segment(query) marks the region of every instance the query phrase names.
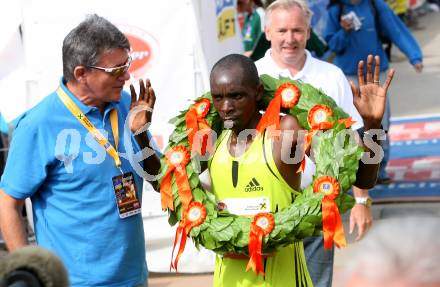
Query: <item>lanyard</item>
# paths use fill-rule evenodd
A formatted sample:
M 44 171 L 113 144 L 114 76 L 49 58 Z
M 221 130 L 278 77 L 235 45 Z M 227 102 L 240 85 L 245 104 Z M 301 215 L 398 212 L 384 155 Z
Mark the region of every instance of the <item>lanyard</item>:
M 110 114 L 110 121 L 113 134 L 115 142 L 116 149 L 112 146 L 110 142 L 102 135 L 85 115 L 81 111 L 77 106 L 65 92 L 61 87 L 58 87 L 57 94 L 66 107 L 69 109 L 72 114 L 89 132 L 100 145 L 104 147 L 107 152 L 114 160 L 117 168 L 123 173 L 121 167 L 121 162 L 117 151 L 119 139 L 118 120 L 117 114 L 117 110 L 113 109 Z

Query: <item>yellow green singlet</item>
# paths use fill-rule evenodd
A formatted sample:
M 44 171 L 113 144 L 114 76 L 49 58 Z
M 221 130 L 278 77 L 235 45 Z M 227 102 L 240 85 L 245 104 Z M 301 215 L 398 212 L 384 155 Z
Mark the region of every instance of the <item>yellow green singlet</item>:
M 239 157 L 231 156 L 228 149 L 228 142 L 231 134 L 231 130 L 225 130 L 219 138 L 217 148 L 209 166 L 213 190 L 221 207 L 225 208 L 233 213 L 244 215 L 251 215 L 261 212 L 274 212 L 288 207 L 294 199 L 295 191 L 287 184 L 278 171 L 272 155 L 272 140 L 264 136 L 256 137 L 250 147 Z M 217 256 L 214 277 L 214 286 L 237 287 L 253 286 L 276 287 L 285 287 L 294 286 L 309 287 L 313 285 L 307 270 L 302 242 L 297 242 L 280 250 L 272 256 L 263 259 L 265 275 L 256 275 L 252 270 L 246 271 L 248 259 L 234 259 Z

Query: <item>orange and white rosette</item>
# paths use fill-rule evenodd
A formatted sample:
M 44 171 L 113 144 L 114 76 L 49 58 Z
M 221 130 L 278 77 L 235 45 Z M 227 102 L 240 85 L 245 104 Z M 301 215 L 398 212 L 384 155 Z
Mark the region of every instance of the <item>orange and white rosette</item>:
M 280 120 L 280 108 L 291 108 L 297 104 L 299 100 L 301 95 L 300 90 L 295 84 L 291 83 L 285 83 L 280 85 L 275 92 L 274 97 L 269 104 L 264 114 L 260 120 L 256 128 L 259 133 L 262 133 L 267 127 L 274 126 L 274 130 L 279 130 Z
M 332 249 L 332 242 L 334 242 L 337 247 L 346 247 L 346 242 L 341 217 L 335 200 L 338 195 L 340 191 L 340 187 L 338 181 L 334 177 L 328 176 L 321 176 L 314 181 L 313 186 L 313 192 L 324 192 L 324 197 L 322 201 L 322 221 L 323 225 L 324 245 L 324 249 Z
M 196 110 L 197 118 L 205 118 L 209 111 L 210 107 L 210 100 L 206 98 L 199 100 L 198 102 L 194 104 L 193 108 Z
M 325 105 L 319 104 L 314 106 L 309 110 L 308 115 L 308 122 L 310 126 L 310 129 L 307 134 L 305 139 L 304 148 L 304 153 L 306 152 L 310 145 L 313 137 L 318 130 L 329 129 L 333 127 L 333 123 L 329 122 L 329 118 L 333 115 L 332 109 Z M 306 161 L 304 157 L 297 172 L 303 172 L 305 169 L 305 163 Z
M 333 124 L 327 120 L 333 115 L 333 112 L 331 108 L 326 105 L 320 104 L 314 106 L 309 110 L 308 115 L 308 121 L 310 126 L 312 130 L 319 130 L 332 128 Z
M 300 98 L 301 93 L 300 92 L 299 88 L 294 84 L 290 83 L 285 83 L 281 85 L 280 85 L 276 91 L 275 94 L 276 97 L 279 93 L 281 96 L 281 107 L 286 108 L 291 108 L 297 104 Z
M 204 98 L 195 103 L 188 111 L 185 116 L 186 127 L 188 132 L 188 142 L 191 149 L 195 151 L 201 155 L 205 155 L 207 148 L 209 148 L 208 144 L 209 136 L 211 129 L 205 118 L 209 111 L 211 103 L 210 103 L 209 99 Z M 202 139 L 202 143 L 201 146 L 198 140 L 195 144 L 194 141 L 195 134 L 200 130 L 206 130 L 206 132 L 203 132 Z
M 304 146 L 304 152 L 306 152 L 310 145 L 313 137 L 317 131 L 329 129 L 333 127 L 333 123 L 328 120 L 334 114 L 331 108 L 323 104 L 319 104 L 314 106 L 309 110 L 308 115 L 308 122 L 311 128 L 310 129 L 306 136 Z M 349 128 L 356 122 L 350 117 L 345 119 L 341 119 L 337 122 L 345 124 L 345 128 Z M 305 160 L 304 158 L 298 171 L 299 172 L 303 172 L 305 169 Z
M 264 269 L 262 261 L 262 245 L 263 237 L 271 233 L 275 225 L 274 218 L 271 213 L 257 213 L 254 217 L 250 227 L 249 246 L 248 245 L 249 254 L 250 258 L 247 265 L 246 270 L 252 269 L 256 274 L 264 274 Z
M 165 155 L 165 161 L 168 167 L 160 185 L 161 201 L 162 209 L 164 210 L 167 208 L 174 211 L 172 188 L 172 182 L 171 184 L 172 175 L 174 174 L 178 191 L 179 197 L 185 209 L 192 200 L 192 195 L 191 188 L 188 181 L 188 177 L 186 171 L 186 166 L 190 161 L 190 154 L 187 148 L 183 146 L 177 146 L 170 149 Z
M 180 258 L 183 253 L 186 243 L 187 237 L 192 228 L 198 226 L 203 223 L 206 217 L 207 212 L 205 206 L 200 202 L 192 201 L 184 212 L 183 217 L 179 224 L 178 229 L 177 227 L 173 248 L 170 269 L 173 268 L 177 271 L 178 262 Z M 173 262 L 174 251 L 177 244 L 180 239 L 180 244 L 178 252 Z

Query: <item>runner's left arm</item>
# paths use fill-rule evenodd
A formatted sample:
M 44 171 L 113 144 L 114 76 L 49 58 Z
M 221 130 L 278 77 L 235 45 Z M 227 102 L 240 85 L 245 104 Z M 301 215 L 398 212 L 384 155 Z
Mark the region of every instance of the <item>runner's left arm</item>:
M 360 61 L 358 65 L 358 87 L 352 82 L 350 82 L 353 94 L 353 100 L 354 104 L 362 118 L 364 123 L 364 132 L 368 133 L 375 129 L 380 129 L 385 109 L 387 91 L 394 75 L 394 69 L 390 69 L 384 84 L 380 86 L 380 57 L 369 55 L 367 59 L 367 72 L 364 78 L 364 62 Z M 362 189 L 371 189 L 375 185 L 377 178 L 379 166 L 379 162 L 375 163 L 365 163 L 361 160 L 359 164 L 356 181 L 354 185 Z M 364 145 L 365 151 L 374 152 L 369 145 Z M 375 61 L 374 74 L 373 71 L 373 61 Z
M 139 82 L 140 88 L 139 97 L 137 97 L 134 87 L 130 84 L 131 98 L 130 112 L 134 112 L 133 118 L 130 118 L 130 129 L 135 134 L 135 138 L 139 145 L 142 151 L 146 150 L 151 152 L 147 155 L 143 162 L 143 166 L 144 170 L 147 174 L 155 177 L 159 173 L 160 167 L 160 159 L 155 151 L 155 147 L 151 136 L 146 128 L 151 124 L 153 110 L 156 99 L 154 91 L 148 78 L 145 82 L 141 79 Z M 156 179 L 147 178 L 146 180 L 150 182 L 157 191 L 157 180 Z

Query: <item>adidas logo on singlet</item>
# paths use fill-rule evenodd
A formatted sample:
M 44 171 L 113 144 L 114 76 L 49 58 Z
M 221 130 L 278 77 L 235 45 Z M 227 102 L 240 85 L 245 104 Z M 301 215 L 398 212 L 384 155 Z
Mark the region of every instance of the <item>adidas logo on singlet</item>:
M 248 184 L 247 184 L 245 188 L 245 192 L 261 191 L 265 190 L 264 189 L 259 183 L 256 179 L 257 178 L 252 178 Z

